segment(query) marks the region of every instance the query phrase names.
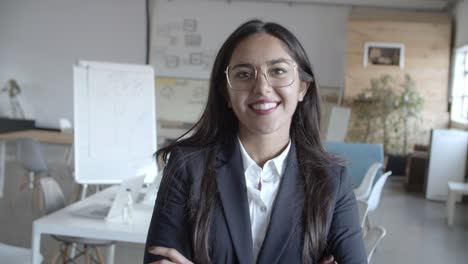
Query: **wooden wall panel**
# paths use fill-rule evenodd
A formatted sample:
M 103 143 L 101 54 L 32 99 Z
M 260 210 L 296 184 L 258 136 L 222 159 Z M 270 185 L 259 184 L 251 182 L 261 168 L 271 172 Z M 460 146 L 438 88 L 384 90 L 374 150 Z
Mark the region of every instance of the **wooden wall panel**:
M 422 112 L 423 122 L 414 125 L 420 130 L 410 135 L 410 145 L 416 143 L 429 144 L 429 129 L 448 127 L 448 93 L 450 60 L 451 34 L 452 27 L 450 15 L 445 13 L 430 13 L 399 11 L 392 11 L 369 9 L 353 9 L 348 22 L 346 70 L 344 96 L 344 103 L 349 106 L 353 97 L 365 88 L 370 87 L 370 78 L 377 78 L 384 74 L 390 74 L 396 81 L 395 89 L 400 89 L 399 84 L 403 82 L 405 74 L 410 74 L 415 81 L 417 89 L 421 94 L 426 102 Z M 381 42 L 402 43 L 405 47 L 405 65 L 403 70 L 396 66 L 367 65 L 366 69 L 363 65 L 364 48 L 365 42 Z M 352 114 L 351 123 L 354 116 Z

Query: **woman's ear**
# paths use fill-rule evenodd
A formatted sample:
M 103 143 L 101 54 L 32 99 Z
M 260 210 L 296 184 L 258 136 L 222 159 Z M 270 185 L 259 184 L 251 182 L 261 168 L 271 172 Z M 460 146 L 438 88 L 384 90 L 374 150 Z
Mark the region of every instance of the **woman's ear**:
M 302 81 L 301 81 L 299 89 L 298 101 L 301 102 L 302 102 L 307 92 L 310 85 L 310 82 Z

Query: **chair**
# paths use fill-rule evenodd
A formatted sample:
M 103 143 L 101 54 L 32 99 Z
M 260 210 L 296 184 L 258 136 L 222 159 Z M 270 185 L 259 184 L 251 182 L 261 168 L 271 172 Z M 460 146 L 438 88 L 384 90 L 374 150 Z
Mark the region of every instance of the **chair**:
M 369 213 L 370 212 L 372 212 L 376 210 L 380 201 L 380 199 L 385 182 L 392 173 L 393 172 L 389 171 L 383 174 L 377 181 L 374 185 L 367 200 Z
M 376 210 L 379 204 L 383 188 L 385 183 L 388 178 L 392 173 L 391 171 L 388 171 L 381 176 L 374 185 L 369 196 L 367 200 L 368 208 L 368 213 L 366 219 L 366 227 L 367 227 L 366 231 L 370 231 L 370 225 L 369 214 Z
M 18 247 L 1 243 L 0 244 L 0 259 L 2 264 L 27 264 L 31 263 L 31 250 L 26 248 Z M 40 256 L 40 262 L 42 262 L 42 256 Z
M 52 263 L 57 263 L 61 260 L 62 263 L 69 263 L 70 261 L 75 264 L 75 260 L 83 255 L 86 259 L 86 263 L 105 263 L 102 255 L 97 248 L 98 246 L 109 247 L 112 253 L 110 257 L 113 259 L 114 244 L 112 241 L 92 239 L 78 237 L 60 236 L 53 235 L 52 237 L 56 240 L 62 243 L 59 251 L 52 260 Z M 58 210 L 65 206 L 65 198 L 62 190 L 53 177 L 44 177 L 39 180 L 42 190 L 44 205 L 44 213 L 49 214 Z M 73 254 L 69 255 L 69 251 L 74 243 L 75 244 L 82 246 L 82 250 L 77 249 L 78 253 L 77 255 Z M 108 261 L 108 263 L 112 263 L 114 261 Z
M 361 183 L 358 188 L 354 190 L 355 195 L 357 200 L 366 200 L 368 197 L 371 191 L 374 181 L 375 177 L 379 171 L 382 166 L 382 163 L 376 162 L 371 165 L 367 171 Z
M 60 118 L 59 121 L 60 131 L 63 133 L 69 133 L 67 134 L 73 133 L 73 128 L 72 124 L 70 120 L 66 118 Z M 70 166 L 73 162 L 73 144 L 67 146 L 65 154 L 65 160 L 67 165 Z
M 360 224 L 360 226 L 363 231 L 363 236 L 364 234 L 364 230 L 365 220 L 367 216 L 368 212 L 368 205 L 366 201 L 358 200 L 357 199 L 358 212 Z
M 377 247 L 381 240 L 385 237 L 386 233 L 386 229 L 381 226 L 375 226 L 370 229 L 369 230 L 363 238 L 366 255 L 367 255 L 367 259 L 368 263 L 371 263 L 371 260 L 374 253 Z
M 28 174 L 28 178 L 29 188 L 32 189 L 34 188 L 35 180 L 35 176 L 39 173 L 48 172 L 48 167 L 46 163 L 39 143 L 33 139 L 29 138 L 21 138 L 16 141 L 17 150 L 16 154 L 18 162 L 23 169 L 27 170 Z
M 48 174 L 49 169 L 47 163 L 46 163 L 39 143 L 33 139 L 29 138 L 22 138 L 16 140 L 17 151 L 16 153 L 17 161 L 21 167 L 27 171 L 28 182 L 21 185 L 19 190 L 23 190 L 27 185 L 31 191 L 32 189 L 32 198 L 33 206 L 37 196 L 37 192 L 35 187 L 37 186 L 37 177 L 42 174 Z
M 376 162 L 384 164 L 383 144 L 354 143 L 332 142 L 325 142 L 324 146 L 327 151 L 344 159 L 347 163 L 347 172 L 351 179 L 352 184 L 355 188 L 360 185 L 362 181 L 364 176 L 371 165 Z

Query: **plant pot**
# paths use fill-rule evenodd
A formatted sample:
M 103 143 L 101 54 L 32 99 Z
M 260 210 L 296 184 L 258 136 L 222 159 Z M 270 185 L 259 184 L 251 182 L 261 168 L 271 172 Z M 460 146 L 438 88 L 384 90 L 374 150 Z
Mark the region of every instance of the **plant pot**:
M 388 154 L 388 157 L 386 169 L 388 171 L 392 171 L 392 175 L 395 176 L 404 176 L 406 175 L 407 155 L 395 154 Z
M 4 118 L 0 118 L 0 133 L 4 133 L 17 131 L 33 129 L 35 128 L 35 120 L 17 119 Z

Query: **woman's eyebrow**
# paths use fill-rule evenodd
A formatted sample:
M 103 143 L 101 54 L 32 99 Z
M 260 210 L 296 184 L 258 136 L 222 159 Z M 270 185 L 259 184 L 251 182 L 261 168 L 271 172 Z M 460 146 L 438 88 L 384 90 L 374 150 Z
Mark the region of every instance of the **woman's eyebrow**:
M 254 66 L 253 64 L 245 63 L 239 63 L 241 64 L 236 64 L 232 66 L 232 70 L 233 69 L 241 67 L 246 67 L 253 68 Z
M 282 58 L 278 58 L 276 59 L 269 60 L 263 63 L 267 63 L 265 64 L 270 65 L 282 62 L 288 61 L 290 59 Z M 255 65 L 248 63 L 240 63 L 232 66 L 232 68 L 243 67 L 256 67 Z
M 276 59 L 270 60 L 266 62 L 269 66 L 270 65 L 282 62 L 288 61 L 288 59 L 284 58 L 280 58 Z

